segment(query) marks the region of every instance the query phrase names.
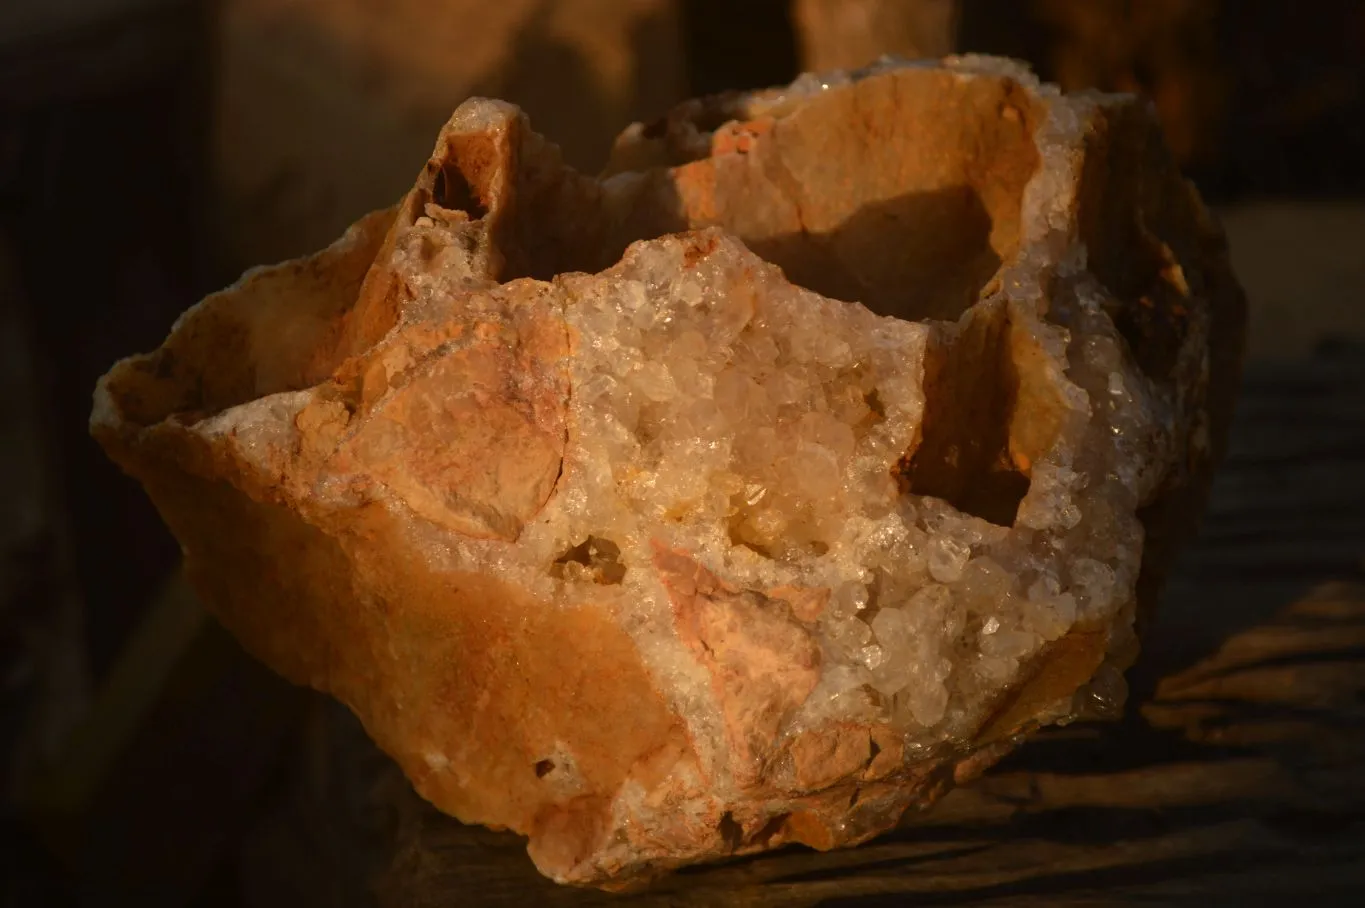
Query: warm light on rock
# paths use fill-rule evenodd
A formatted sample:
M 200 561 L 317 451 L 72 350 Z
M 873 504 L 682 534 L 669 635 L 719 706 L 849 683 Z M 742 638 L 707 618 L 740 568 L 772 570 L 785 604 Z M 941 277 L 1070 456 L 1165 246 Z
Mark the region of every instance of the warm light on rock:
M 186 313 L 160 351 L 120 362 L 99 386 L 92 430 L 113 457 L 144 484 L 185 548 L 187 570 L 206 602 L 251 651 L 287 677 L 332 693 L 353 708 L 426 798 L 458 818 L 526 833 L 536 866 L 559 881 L 596 883 L 798 840 L 821 849 L 863 841 L 985 768 L 1037 725 L 1116 710 L 1137 644 L 1134 625 L 1198 509 L 1225 432 L 1240 355 L 1244 307 L 1215 224 L 1171 163 L 1148 111 L 1128 97 L 1062 97 L 1008 61 L 965 58 L 798 81 L 787 89 L 689 102 L 658 123 L 627 130 L 600 180 L 570 172 L 512 105 L 473 99 L 456 110 L 410 195 L 314 257 L 256 271 Z

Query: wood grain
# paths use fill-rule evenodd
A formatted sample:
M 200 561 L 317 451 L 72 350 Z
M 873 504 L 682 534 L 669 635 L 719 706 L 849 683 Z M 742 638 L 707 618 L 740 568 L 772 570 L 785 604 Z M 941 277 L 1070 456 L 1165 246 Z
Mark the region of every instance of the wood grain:
M 1252 368 L 1246 381 L 1229 460 L 1217 482 L 1201 536 L 1182 559 L 1132 679 L 1134 705 L 1122 723 L 1055 728 L 1037 737 L 981 781 L 861 848 L 822 854 L 799 848 L 682 872 L 628 896 L 557 887 L 534 872 L 519 837 L 461 825 L 424 805 L 388 768 L 374 769 L 366 784 L 384 788 L 376 803 L 392 818 L 367 856 L 347 866 L 379 868 L 374 897 L 383 908 L 496 905 L 784 906 L 793 905 L 1280 905 L 1290 898 L 1313 898 L 1315 905 L 1355 904 L 1365 887 L 1365 469 L 1365 349 L 1343 346 L 1306 362 Z M 329 759 L 346 766 L 368 747 L 352 733 L 344 748 L 329 747 Z M 317 822 L 317 813 L 301 810 L 294 828 Z M 354 888 L 337 905 L 368 904 Z

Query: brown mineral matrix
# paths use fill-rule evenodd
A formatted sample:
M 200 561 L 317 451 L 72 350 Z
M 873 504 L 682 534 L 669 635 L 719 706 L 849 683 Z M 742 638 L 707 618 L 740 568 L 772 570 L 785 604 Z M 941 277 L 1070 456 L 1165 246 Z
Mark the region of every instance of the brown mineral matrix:
M 455 111 L 409 195 L 313 257 L 255 271 L 185 313 L 159 351 L 120 362 L 98 386 L 91 428 L 112 457 L 142 482 L 183 545 L 187 572 L 204 600 L 252 652 L 283 675 L 345 701 L 426 798 L 458 819 L 521 832 L 540 871 L 558 881 L 604 885 L 690 863 L 798 842 L 822 849 L 864 842 L 990 765 L 1036 726 L 1119 709 L 1141 615 L 1199 507 L 1223 442 L 1239 368 L 1245 309 L 1216 224 L 1175 168 L 1146 107 L 1125 96 L 1063 96 L 1009 61 L 970 57 L 801 79 L 788 88 L 695 101 L 622 135 L 600 179 L 572 172 L 512 105 L 475 98 Z

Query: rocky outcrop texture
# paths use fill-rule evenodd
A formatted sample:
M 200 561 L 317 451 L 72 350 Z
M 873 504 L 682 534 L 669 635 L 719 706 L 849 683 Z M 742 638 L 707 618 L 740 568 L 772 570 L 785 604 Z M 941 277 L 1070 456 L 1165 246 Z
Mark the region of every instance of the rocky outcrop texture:
M 1063 97 L 1008 61 L 964 58 L 801 80 L 786 89 L 696 101 L 623 134 L 601 179 L 577 175 L 507 103 L 472 99 L 454 113 L 411 192 L 395 209 L 366 216 L 333 246 L 310 258 L 256 271 L 185 313 L 159 351 L 120 362 L 98 387 L 92 430 L 114 459 L 142 482 L 184 546 L 188 575 L 220 619 L 266 664 L 346 702 L 427 799 L 459 819 L 523 832 L 538 868 L 561 882 L 598 883 L 798 841 L 821 849 L 862 842 L 991 764 L 1035 726 L 1118 708 L 1142 610 L 1197 509 L 1226 429 L 1245 316 L 1217 227 L 1171 163 L 1146 108 L 1125 97 Z

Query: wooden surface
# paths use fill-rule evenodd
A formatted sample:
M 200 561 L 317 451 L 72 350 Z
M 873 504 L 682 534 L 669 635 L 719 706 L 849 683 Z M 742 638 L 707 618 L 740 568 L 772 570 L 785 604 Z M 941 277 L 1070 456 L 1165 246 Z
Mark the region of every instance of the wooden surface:
M 1311 899 L 1314 906 L 1358 904 L 1365 891 L 1365 477 L 1365 349 L 1340 344 L 1309 361 L 1250 369 L 1234 432 L 1232 454 L 1218 481 L 1200 540 L 1186 553 L 1133 678 L 1133 704 L 1122 724 L 1054 729 L 1032 741 L 978 784 L 950 795 L 938 807 L 861 848 L 822 854 L 799 848 L 687 871 L 627 897 L 559 887 L 537 876 L 518 837 L 460 825 L 421 803 L 404 785 L 392 783 L 380 799 L 400 816 L 387 853 L 376 858 L 376 898 L 384 908 L 432 908 L 459 905 L 1010 905 L 1282 905 L 1292 898 Z

